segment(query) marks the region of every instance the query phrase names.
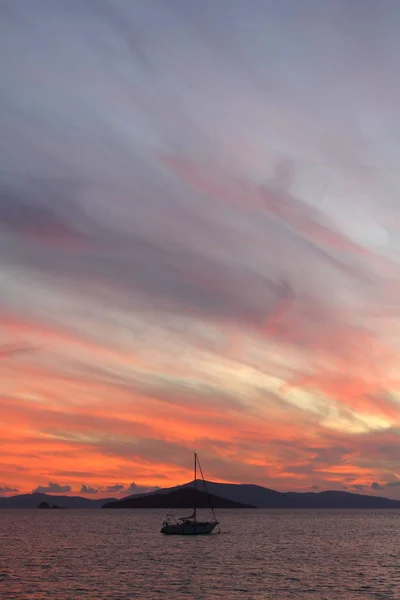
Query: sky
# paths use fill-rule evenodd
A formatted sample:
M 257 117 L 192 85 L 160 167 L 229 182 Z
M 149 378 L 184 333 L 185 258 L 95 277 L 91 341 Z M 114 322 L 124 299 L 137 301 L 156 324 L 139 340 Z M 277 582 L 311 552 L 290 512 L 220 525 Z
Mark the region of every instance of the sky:
M 2 0 L 0 11 L 0 494 L 37 490 L 97 497 L 119 495 L 182 483 L 192 478 L 192 451 L 198 451 L 207 480 L 252 483 L 284 491 L 343 489 L 400 498 L 400 202 L 400 6 L 397 0 L 249 0 Z

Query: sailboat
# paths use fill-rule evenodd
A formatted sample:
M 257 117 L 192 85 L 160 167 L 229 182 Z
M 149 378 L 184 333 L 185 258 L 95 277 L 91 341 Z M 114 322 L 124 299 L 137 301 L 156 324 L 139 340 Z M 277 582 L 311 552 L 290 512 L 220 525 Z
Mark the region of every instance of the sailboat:
M 160 533 L 167 535 L 202 535 L 209 534 L 216 528 L 219 523 L 216 518 L 214 510 L 211 503 L 211 499 L 208 493 L 207 487 L 198 457 L 196 453 L 194 453 L 194 507 L 193 512 L 190 516 L 177 518 L 173 515 L 167 515 L 167 519 L 164 521 Z M 198 465 L 206 492 L 210 503 L 210 509 L 212 513 L 212 519 L 208 521 L 201 521 L 197 520 L 196 500 L 197 498 L 197 465 Z

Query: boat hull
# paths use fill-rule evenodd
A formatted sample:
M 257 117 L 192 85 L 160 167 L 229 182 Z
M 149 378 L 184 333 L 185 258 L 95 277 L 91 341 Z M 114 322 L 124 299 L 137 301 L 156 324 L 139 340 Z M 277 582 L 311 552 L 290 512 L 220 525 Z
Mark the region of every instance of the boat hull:
M 161 529 L 161 533 L 165 535 L 207 535 L 212 533 L 218 523 L 216 522 L 198 522 L 196 523 L 165 523 Z

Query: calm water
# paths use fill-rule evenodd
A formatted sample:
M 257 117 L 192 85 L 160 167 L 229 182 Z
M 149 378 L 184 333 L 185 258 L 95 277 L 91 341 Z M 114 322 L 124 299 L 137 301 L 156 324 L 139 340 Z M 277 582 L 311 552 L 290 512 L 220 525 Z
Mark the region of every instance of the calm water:
M 253 511 L 229 510 L 218 511 L 223 533 L 204 537 L 165 537 L 158 533 L 165 511 L 128 511 L 79 510 L 49 511 L 28 510 L 0 511 L 0 600 L 129 600 L 161 598 L 166 600 L 263 599 L 284 600 L 288 599 L 323 600 L 400 599 L 400 511 L 272 511 L 258 509 Z

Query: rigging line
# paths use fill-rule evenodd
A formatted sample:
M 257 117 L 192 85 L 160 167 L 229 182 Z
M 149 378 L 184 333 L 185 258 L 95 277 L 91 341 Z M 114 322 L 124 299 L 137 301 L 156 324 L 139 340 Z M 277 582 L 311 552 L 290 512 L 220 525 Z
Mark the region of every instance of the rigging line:
M 216 521 L 216 517 L 209 492 L 208 491 L 206 481 L 205 481 L 201 465 L 197 455 L 196 456 L 199 468 L 202 478 L 205 488 L 209 502 L 211 511 L 214 518 Z
M 194 456 L 194 491 L 195 489 L 194 498 L 194 509 L 193 516 L 194 514 L 194 519 L 196 522 L 197 513 L 196 509 L 197 495 L 197 470 L 197 454 L 195 451 Z

